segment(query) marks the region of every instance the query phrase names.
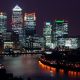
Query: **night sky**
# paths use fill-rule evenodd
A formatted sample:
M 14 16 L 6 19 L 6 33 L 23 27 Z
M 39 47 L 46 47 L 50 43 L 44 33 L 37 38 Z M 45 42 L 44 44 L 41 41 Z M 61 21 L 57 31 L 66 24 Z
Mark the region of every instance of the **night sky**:
M 8 17 L 8 22 L 12 21 L 11 20 L 12 9 L 17 3 L 23 10 L 23 12 L 36 12 L 37 20 L 37 28 L 36 26 L 37 32 L 38 34 L 42 34 L 42 30 L 44 21 L 52 21 L 52 22 L 56 19 L 64 19 L 69 21 L 69 34 L 72 35 L 80 35 L 80 0 L 0 0 L 0 11 L 3 11 L 7 13 Z

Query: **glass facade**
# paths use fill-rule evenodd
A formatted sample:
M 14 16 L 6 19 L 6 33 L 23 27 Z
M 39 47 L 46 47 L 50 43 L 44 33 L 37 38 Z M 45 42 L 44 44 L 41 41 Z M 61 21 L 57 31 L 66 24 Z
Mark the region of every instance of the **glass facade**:
M 53 35 L 57 38 L 58 37 L 62 37 L 68 35 L 68 22 L 64 22 L 64 20 L 59 21 L 61 20 L 56 20 L 55 23 L 55 35 Z
M 52 26 L 50 22 L 45 22 L 43 31 L 43 35 L 45 39 L 45 44 L 47 47 L 51 47 L 52 41 Z
M 6 32 L 7 28 L 7 18 L 6 14 L 1 12 L 0 15 L 0 33 L 2 33 Z
M 35 13 L 25 13 L 25 15 L 24 15 L 24 31 L 25 33 L 24 33 L 24 37 L 25 37 L 25 43 L 26 45 L 25 45 L 26 47 L 33 47 L 33 42 L 32 41 L 30 41 L 30 39 L 33 39 L 34 35 L 36 34 L 35 27 L 36 27 L 36 14 Z M 30 37 L 31 36 L 31 37 Z M 30 37 L 30 38 L 29 37 Z M 29 38 L 29 39 L 28 38 Z
M 53 37 L 52 37 L 54 45 L 56 46 L 54 47 L 58 47 L 58 38 L 62 37 L 60 38 L 68 37 L 68 22 L 63 20 L 55 20 L 54 25 L 52 30 L 53 32 Z M 64 45 L 62 42 L 61 45 Z M 62 40 L 64 41 L 63 38 Z
M 23 43 L 24 45 L 23 32 L 23 22 L 22 9 L 17 5 L 13 8 L 12 21 L 12 30 L 17 33 L 18 33 L 19 37 L 19 41 L 22 47 Z
M 24 24 L 25 28 L 30 30 L 34 30 L 36 26 L 36 17 L 35 13 L 25 13 L 24 20 Z
M 58 41 L 58 46 L 62 46 L 72 48 L 70 49 L 74 49 L 78 48 L 78 38 L 59 38 Z
M 23 20 L 22 13 L 22 9 L 18 6 L 17 5 L 13 8 L 12 21 L 12 28 L 14 32 L 16 32 L 20 33 L 23 26 Z

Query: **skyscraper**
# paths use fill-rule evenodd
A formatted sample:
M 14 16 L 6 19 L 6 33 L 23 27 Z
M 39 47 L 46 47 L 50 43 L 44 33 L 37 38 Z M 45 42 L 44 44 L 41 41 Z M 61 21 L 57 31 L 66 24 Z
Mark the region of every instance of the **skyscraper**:
M 22 13 L 22 9 L 17 5 L 13 8 L 12 12 L 13 10 L 12 19 L 12 30 L 15 32 L 21 33 L 20 32 L 23 26 L 23 20 Z
M 55 20 L 54 27 L 53 32 L 54 30 L 53 34 L 54 32 L 54 37 L 58 38 L 59 37 L 67 36 L 68 34 L 68 22 L 63 20 Z
M 35 37 L 36 31 L 35 32 L 36 22 L 36 17 L 35 13 L 25 13 L 24 18 L 24 30 L 25 34 L 24 32 L 25 42 L 25 46 L 29 48 L 32 48 L 33 46 L 33 40 L 32 42 L 34 35 Z
M 52 41 L 52 27 L 51 22 L 45 22 L 44 24 L 43 35 L 45 39 L 45 44 L 47 47 L 51 47 Z
M 20 44 L 23 44 L 23 22 L 22 9 L 17 5 L 13 8 L 12 12 L 13 10 L 12 19 L 12 30 L 17 33 L 19 34 L 19 40 Z
M 36 21 L 36 17 L 35 13 L 25 13 L 24 20 L 24 25 L 26 32 L 25 30 L 26 34 L 27 35 L 34 35 L 35 33 Z
M 53 27 L 53 42 L 55 46 L 58 46 L 58 38 L 61 38 L 68 37 L 68 22 L 63 20 L 55 20 Z
M 3 33 L 7 31 L 7 15 L 5 13 L 1 12 L 0 15 L 0 33 Z

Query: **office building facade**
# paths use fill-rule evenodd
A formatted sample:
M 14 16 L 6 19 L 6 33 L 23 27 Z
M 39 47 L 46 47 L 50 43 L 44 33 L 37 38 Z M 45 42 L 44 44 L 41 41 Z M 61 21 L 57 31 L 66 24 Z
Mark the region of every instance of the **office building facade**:
M 58 46 L 67 48 L 72 49 L 77 49 L 79 47 L 78 44 L 78 38 L 76 37 L 69 37 L 65 38 L 58 38 Z
M 19 36 L 19 40 L 21 47 L 23 44 L 23 20 L 22 9 L 17 5 L 13 8 L 12 12 L 13 10 L 12 19 L 12 29 L 16 34 L 17 32 Z
M 45 22 L 44 25 L 43 34 L 45 41 L 45 46 L 48 47 L 52 47 L 52 27 L 51 22 Z
M 68 22 L 63 20 L 55 20 L 54 25 L 54 37 L 56 38 L 61 37 L 68 36 Z
M 25 13 L 24 18 L 24 27 L 26 31 L 25 32 L 29 37 L 31 34 L 31 36 L 35 34 L 36 21 L 36 17 L 35 13 Z
M 0 33 L 5 33 L 7 30 L 7 17 L 6 13 L 1 12 L 0 15 Z
M 56 48 L 58 45 L 58 38 L 61 38 L 59 37 L 63 38 L 68 36 L 68 22 L 64 20 L 55 20 L 54 23 L 52 31 L 53 31 L 53 37 L 52 35 L 53 39 L 53 43 Z
M 34 13 L 25 13 L 24 18 L 24 35 L 25 41 L 24 39 L 26 48 L 28 45 L 28 47 L 32 47 L 33 45 L 33 41 L 32 43 L 33 37 L 34 37 L 36 33 L 35 29 L 36 25 L 36 14 Z

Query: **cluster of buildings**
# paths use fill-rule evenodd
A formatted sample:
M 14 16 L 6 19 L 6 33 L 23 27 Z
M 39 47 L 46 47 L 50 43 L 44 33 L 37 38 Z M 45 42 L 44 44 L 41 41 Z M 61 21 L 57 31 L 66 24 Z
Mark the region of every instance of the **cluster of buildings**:
M 45 38 L 46 43 L 45 41 L 46 47 L 54 49 L 55 48 L 62 48 L 66 49 L 64 48 L 69 49 L 75 49 L 79 48 L 79 41 L 80 43 L 79 37 L 69 36 L 69 26 L 68 21 L 62 20 L 55 20 L 53 23 L 49 22 L 45 22 L 45 25 L 43 30 L 43 34 Z
M 0 42 L 2 45 L 1 47 L 5 48 L 8 47 L 15 48 L 15 49 L 30 48 L 30 49 L 33 48 L 42 48 L 40 47 L 44 46 L 44 38 L 40 36 L 37 36 L 35 28 L 36 28 L 36 14 L 34 13 L 24 13 L 23 15 L 23 12 L 21 8 L 17 5 L 12 9 L 12 18 L 11 27 L 11 31 L 8 31 L 7 26 L 7 14 L 2 12 L 0 14 Z
M 75 49 L 79 47 L 79 39 L 75 37 L 69 37 L 68 32 L 68 22 L 63 20 L 55 20 L 54 23 L 48 22 L 46 22 L 44 23 L 43 34 L 42 36 L 37 36 L 35 26 L 36 28 L 36 14 L 34 13 L 25 13 L 23 14 L 22 10 L 17 4 L 12 10 L 12 31 L 10 32 L 7 31 L 7 17 L 6 13 L 1 12 L 0 15 L 0 44 L 2 45 L 1 48 L 3 45 L 3 48 L 9 47 L 16 48 L 20 48 L 20 49 L 24 47 L 25 48 L 51 48 L 53 49 L 57 47 L 64 47 L 73 48 Z

